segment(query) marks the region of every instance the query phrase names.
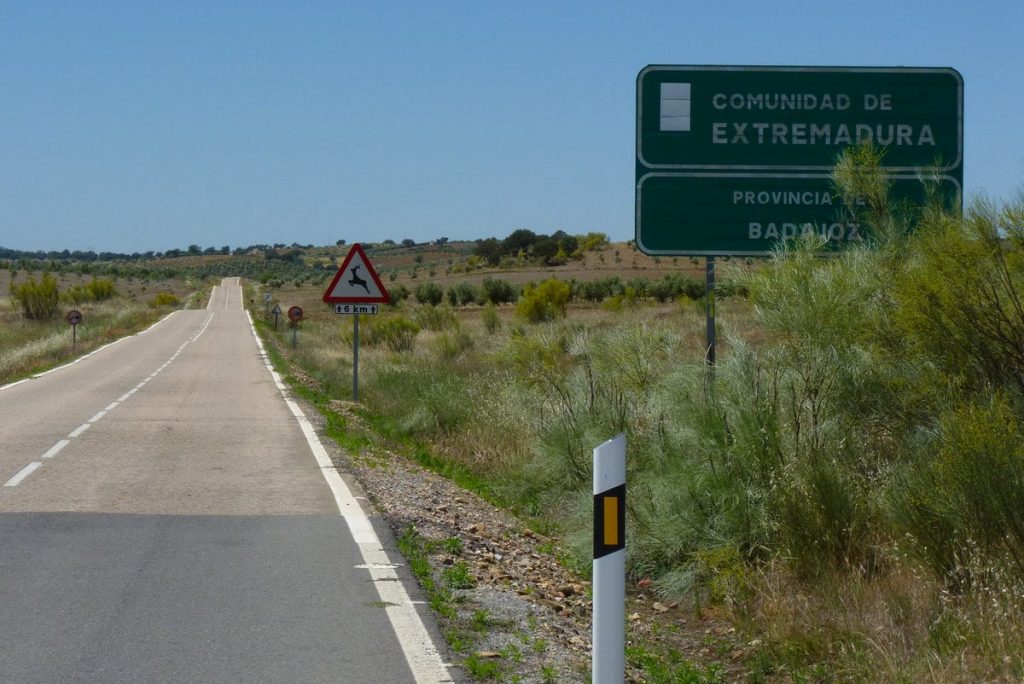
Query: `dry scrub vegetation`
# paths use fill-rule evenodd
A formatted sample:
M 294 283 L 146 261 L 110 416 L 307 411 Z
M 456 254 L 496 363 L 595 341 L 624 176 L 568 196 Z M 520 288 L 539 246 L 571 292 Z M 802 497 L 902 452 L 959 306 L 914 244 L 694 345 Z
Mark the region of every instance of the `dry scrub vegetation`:
M 747 644 L 742 663 L 751 681 L 792 680 L 967 681 L 1024 677 L 1024 285 L 1024 201 L 1000 207 L 982 201 L 960 214 L 937 201 L 923 210 L 891 205 L 873 149 L 851 154 L 837 172 L 837 182 L 867 201 L 850 205 L 875 236 L 872 242 L 822 260 L 823 245 L 811 240 L 792 242 L 760 268 L 733 268 L 728 278 L 743 295 L 726 298 L 718 307 L 723 349 L 713 376 L 704 368 L 701 308 L 688 298 L 659 304 L 648 293 L 624 291 L 600 304 L 583 305 L 555 286 L 528 289 L 554 308 L 541 317 L 531 315 L 536 305 L 414 304 L 411 298 L 379 316 L 363 318 L 361 418 L 388 441 L 428 450 L 435 467 L 460 474 L 475 489 L 564 540 L 585 573 L 590 549 L 590 449 L 620 430 L 629 434 L 630 541 L 627 552 L 629 577 L 664 597 L 731 619 Z M 351 323 L 310 304 L 292 357 L 327 398 L 348 399 L 351 391 Z

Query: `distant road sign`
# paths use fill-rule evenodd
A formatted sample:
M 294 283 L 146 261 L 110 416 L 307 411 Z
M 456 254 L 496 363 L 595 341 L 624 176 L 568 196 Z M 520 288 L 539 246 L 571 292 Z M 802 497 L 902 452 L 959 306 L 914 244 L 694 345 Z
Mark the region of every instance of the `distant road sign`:
M 924 170 L 942 175 L 941 189 L 954 199 L 961 196 L 963 144 L 963 80 L 952 68 L 694 66 L 647 66 L 637 78 L 636 177 L 636 242 L 641 251 L 652 254 L 763 254 L 774 242 L 757 236 L 753 228 L 745 238 L 731 231 L 719 232 L 724 224 L 808 223 L 798 216 L 813 213 L 813 225 L 833 226 L 837 216 L 825 217 L 825 199 L 803 202 L 803 197 L 821 197 L 837 158 L 846 147 L 869 142 L 885 150 L 882 167 L 895 178 L 895 185 L 906 189 L 909 178 Z M 754 191 L 754 204 L 744 201 Z
M 272 296 L 270 293 L 266 293 L 264 296 L 264 300 L 265 302 L 269 302 L 272 300 Z
M 287 315 L 289 319 L 293 322 L 297 322 L 303 319 L 303 309 L 298 306 L 293 306 L 288 309 Z
M 279 316 L 283 312 L 279 304 L 276 304 L 274 308 L 270 312 L 276 316 Z
M 389 303 L 389 296 L 380 279 L 359 243 L 353 245 L 338 271 L 323 296 L 323 301 L 327 303 Z
M 67 314 L 66 318 L 67 322 L 73 326 L 76 326 L 82 322 L 83 317 L 80 311 L 76 310 L 70 310 Z

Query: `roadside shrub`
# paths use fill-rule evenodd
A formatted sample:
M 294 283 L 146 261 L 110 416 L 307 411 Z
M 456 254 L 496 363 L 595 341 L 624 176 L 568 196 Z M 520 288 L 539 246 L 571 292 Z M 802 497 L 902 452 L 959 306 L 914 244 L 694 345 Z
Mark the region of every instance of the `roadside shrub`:
M 427 304 L 433 306 L 440 304 L 444 297 L 444 292 L 440 285 L 432 282 L 419 284 L 415 290 L 415 299 L 421 304 Z
M 390 316 L 373 323 L 367 327 L 370 334 L 365 338 L 368 344 L 374 344 L 383 343 L 391 352 L 408 352 L 413 350 L 416 337 L 420 330 L 420 326 L 414 322 L 403 316 Z
M 31 275 L 23 284 L 11 286 L 11 296 L 20 305 L 24 318 L 34 320 L 47 320 L 53 317 L 59 308 L 59 292 L 56 280 L 48 273 L 44 273 L 38 283 Z
M 998 395 L 986 403 L 964 406 L 952 411 L 942 419 L 937 457 L 920 459 L 900 489 L 895 509 L 899 522 L 919 543 L 919 547 L 936 572 L 955 583 L 972 582 L 971 567 L 976 555 L 989 559 L 982 567 L 1000 567 L 1009 570 L 1020 580 L 1024 580 L 1024 424 L 1005 396 Z
M 938 364 L 946 376 L 952 378 L 971 392 L 982 392 L 991 387 L 1011 387 L 1019 398 L 1024 398 L 1024 227 L 1020 214 L 1024 214 L 1024 201 L 1016 207 L 1008 207 L 1001 211 L 983 203 L 971 208 L 963 221 L 946 213 L 932 211 L 926 215 L 920 230 L 908 241 L 913 253 L 896 284 L 897 323 L 910 344 Z
M 520 299 L 516 306 L 516 314 L 533 323 L 548 321 L 564 317 L 570 292 L 569 285 L 562 281 L 555 279 L 550 279 L 535 285 L 531 284 L 526 286 Z

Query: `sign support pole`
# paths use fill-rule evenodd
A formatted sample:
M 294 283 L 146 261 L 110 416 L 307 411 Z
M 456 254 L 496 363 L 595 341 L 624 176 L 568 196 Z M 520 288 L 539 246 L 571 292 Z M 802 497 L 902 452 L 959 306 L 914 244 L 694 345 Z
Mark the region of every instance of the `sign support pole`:
M 77 346 L 77 324 L 73 324 L 72 326 L 73 332 L 73 346 Z
M 707 347 L 706 362 L 712 372 L 716 362 L 716 342 L 715 319 L 715 256 L 707 256 L 706 261 L 706 335 Z
M 292 324 L 292 348 L 295 349 L 297 348 L 297 324 Z
M 358 403 L 359 399 L 358 387 L 359 347 L 359 321 L 360 317 L 358 313 L 354 315 L 353 352 L 353 401 Z
M 621 684 L 625 678 L 625 533 L 626 435 L 620 434 L 593 450 L 594 530 L 592 657 L 592 683 L 597 684 Z

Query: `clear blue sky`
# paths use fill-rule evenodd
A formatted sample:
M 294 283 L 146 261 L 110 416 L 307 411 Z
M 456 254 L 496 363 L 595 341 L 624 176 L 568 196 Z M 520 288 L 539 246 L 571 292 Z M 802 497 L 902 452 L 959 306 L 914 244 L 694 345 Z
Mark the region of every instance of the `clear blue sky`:
M 839 2 L 488 2 L 193 2 L 0 0 L 0 245 L 13 248 L 138 251 L 280 242 L 316 243 L 499 236 L 525 226 L 538 232 L 598 230 L 622 240 L 633 235 L 635 77 L 646 64 L 893 65 L 956 67 L 965 80 L 965 189 L 968 199 L 982 192 L 999 200 L 1017 196 L 1024 182 L 1024 6 L 1022 0 L 926 0 Z

